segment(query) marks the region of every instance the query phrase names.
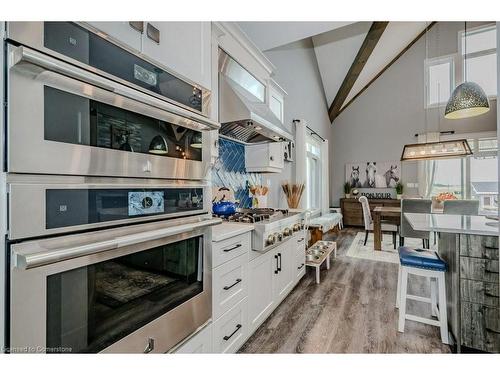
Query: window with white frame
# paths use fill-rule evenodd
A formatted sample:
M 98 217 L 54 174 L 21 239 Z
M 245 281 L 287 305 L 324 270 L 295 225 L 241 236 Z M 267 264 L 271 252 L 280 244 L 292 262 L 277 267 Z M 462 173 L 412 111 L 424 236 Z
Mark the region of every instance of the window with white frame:
M 488 96 L 492 97 L 496 97 L 497 93 L 497 72 L 496 61 L 497 57 L 496 44 L 496 26 L 493 24 L 484 26 L 468 30 L 466 36 L 464 31 L 459 32 L 459 43 L 461 62 L 463 67 L 462 72 L 462 79 L 479 84 Z
M 426 87 L 426 107 L 433 107 L 443 105 L 445 105 L 449 98 L 454 87 L 454 60 L 453 56 L 438 57 L 440 58 L 427 59 L 425 63 Z
M 321 177 L 321 144 L 312 136 L 308 136 L 306 142 L 306 196 L 306 208 L 312 210 L 319 210 L 321 207 L 321 188 L 322 184 Z

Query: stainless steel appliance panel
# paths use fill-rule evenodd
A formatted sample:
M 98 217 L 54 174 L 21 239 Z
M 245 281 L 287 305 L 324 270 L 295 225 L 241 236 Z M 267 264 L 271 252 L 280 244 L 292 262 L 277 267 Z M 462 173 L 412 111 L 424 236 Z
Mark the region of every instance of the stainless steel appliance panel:
M 190 179 L 204 179 L 209 169 L 209 151 L 210 147 L 203 147 L 203 162 L 146 154 L 45 140 L 44 129 L 44 91 L 47 86 L 69 93 L 161 120 L 190 129 L 202 130 L 207 128 L 205 125 L 158 108 L 118 94 L 113 90 L 105 89 L 70 78 L 26 61 L 16 55 L 26 55 L 27 51 L 21 47 L 9 47 L 11 61 L 8 80 L 9 94 L 8 125 L 8 172 L 128 177 Z M 202 145 L 209 144 L 209 133 L 204 131 Z M 105 83 L 101 83 L 101 78 L 96 77 L 102 87 Z M 37 55 L 34 51 L 27 53 Z
M 198 111 L 179 102 L 172 100 L 145 88 L 93 67 L 81 62 L 76 59 L 53 50 L 46 47 L 44 41 L 44 22 L 7 22 L 7 37 L 10 39 L 44 53 L 66 61 L 74 65 L 96 73 L 119 83 L 123 86 L 127 86 L 133 89 L 133 91 L 145 93 L 149 96 L 155 97 L 167 104 L 173 103 L 172 111 L 179 111 L 181 115 L 203 121 L 204 118 L 209 123 L 211 101 L 211 92 L 186 78 L 182 78 L 182 80 L 191 84 L 201 90 L 202 94 L 202 110 Z M 170 69 L 142 54 L 138 55 L 134 50 L 112 37 L 103 33 L 86 23 L 82 22 L 76 22 L 77 25 L 96 34 L 131 54 L 136 55 L 141 59 L 150 63 L 162 69 L 172 75 L 177 76 Z M 216 127 L 220 126 L 214 122 L 212 122 Z
M 195 181 L 172 181 L 149 179 L 123 179 L 93 177 L 26 175 L 9 174 L 7 182 L 9 187 L 9 239 L 13 240 L 17 239 L 51 235 L 132 223 L 201 214 L 210 212 L 210 205 L 211 199 L 208 185 Z M 202 189 L 203 193 L 202 199 L 203 203 L 201 207 L 163 214 L 139 216 L 129 215 L 129 217 L 91 223 L 70 225 L 50 228 L 47 224 L 47 191 L 54 190 L 61 190 L 98 189 L 102 190 L 111 189 L 138 189 L 136 191 L 156 189 Z M 87 214 L 82 208 L 82 216 Z M 87 202 L 77 202 L 82 205 Z M 69 206 L 62 209 L 71 208 Z
M 203 291 L 181 304 L 105 348 L 104 352 L 136 353 L 149 352 L 165 352 L 197 329 L 211 318 L 211 233 L 210 226 L 220 224 L 220 219 L 200 218 L 192 218 L 163 222 L 158 222 L 96 232 L 91 236 L 84 234 L 13 244 L 11 248 L 11 303 L 10 350 L 18 352 L 47 352 L 47 324 L 49 307 L 47 302 L 48 292 L 48 281 L 50 277 L 91 265 L 138 253 L 145 250 L 200 236 L 202 236 L 203 260 Z M 71 315 L 82 313 L 82 321 L 87 322 L 85 314 L 86 298 L 79 299 L 72 296 L 72 305 L 76 307 Z

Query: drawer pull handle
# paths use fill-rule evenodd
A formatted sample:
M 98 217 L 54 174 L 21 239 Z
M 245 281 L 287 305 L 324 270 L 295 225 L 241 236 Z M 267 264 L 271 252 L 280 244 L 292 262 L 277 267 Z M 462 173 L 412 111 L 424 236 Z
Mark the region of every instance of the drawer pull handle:
M 240 243 L 230 248 L 222 250 L 224 251 L 222 252 L 228 252 L 232 251 L 241 247 L 243 245 Z
M 496 271 L 493 271 L 485 268 L 485 273 L 495 273 L 496 274 L 500 272 Z
M 228 341 L 242 326 L 241 324 L 237 324 L 236 327 L 236 328 L 228 337 L 227 335 L 223 337 L 223 340 Z
M 241 282 L 243 280 L 239 278 L 238 277 L 234 283 L 228 286 L 224 286 L 223 288 L 224 290 L 228 290 L 230 289 Z
M 484 294 L 485 296 L 498 298 L 500 296 L 487 291 L 485 291 Z
M 299 270 L 303 268 L 304 267 L 304 263 L 302 263 L 298 268 Z
M 299 243 L 304 241 L 304 238 L 302 238 L 297 241 Z

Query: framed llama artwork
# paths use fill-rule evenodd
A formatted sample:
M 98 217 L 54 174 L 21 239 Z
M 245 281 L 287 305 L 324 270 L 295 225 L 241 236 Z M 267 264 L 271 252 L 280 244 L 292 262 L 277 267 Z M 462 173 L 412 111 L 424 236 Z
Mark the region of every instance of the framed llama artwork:
M 375 161 L 369 161 L 365 162 L 359 162 L 346 164 L 346 181 L 350 183 L 351 188 L 372 189 L 381 189 L 394 188 L 401 178 L 401 163 L 398 161 L 381 162 Z

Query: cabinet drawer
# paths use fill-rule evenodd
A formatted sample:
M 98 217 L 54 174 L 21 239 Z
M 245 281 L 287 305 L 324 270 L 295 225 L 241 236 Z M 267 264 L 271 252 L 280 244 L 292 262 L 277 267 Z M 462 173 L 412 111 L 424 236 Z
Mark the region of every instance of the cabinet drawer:
M 210 323 L 200 331 L 192 337 L 177 348 L 174 353 L 178 354 L 199 353 L 212 353 L 212 340 L 213 342 L 212 333 L 212 324 Z
M 239 349 L 246 339 L 248 330 L 247 323 L 247 299 L 244 299 L 213 323 L 213 348 L 215 353 L 234 353 Z
M 213 282 L 212 292 L 213 291 L 212 299 L 213 301 L 213 315 L 214 319 L 217 319 L 248 295 L 248 254 L 244 254 L 225 263 L 213 270 L 212 278 Z
M 498 283 L 499 277 L 499 262 L 496 260 L 492 260 L 476 258 L 466 257 L 460 257 L 460 277 L 466 279 L 482 281 L 494 283 Z
M 460 235 L 460 255 L 464 256 L 494 260 L 499 260 L 499 246 L 498 237 L 488 236 L 464 235 Z
M 213 268 L 214 268 L 224 263 L 241 255 L 250 251 L 251 243 L 251 231 L 222 241 L 217 242 L 213 242 L 212 247 L 212 264 Z
M 477 303 L 493 307 L 500 307 L 499 302 L 499 283 L 488 283 L 481 281 L 470 280 L 464 279 L 460 279 L 460 286 L 461 300 L 469 302 Z
M 462 345 L 484 351 L 496 353 L 500 352 L 500 309 L 488 307 L 479 304 L 467 303 L 462 303 L 461 308 L 461 331 Z

